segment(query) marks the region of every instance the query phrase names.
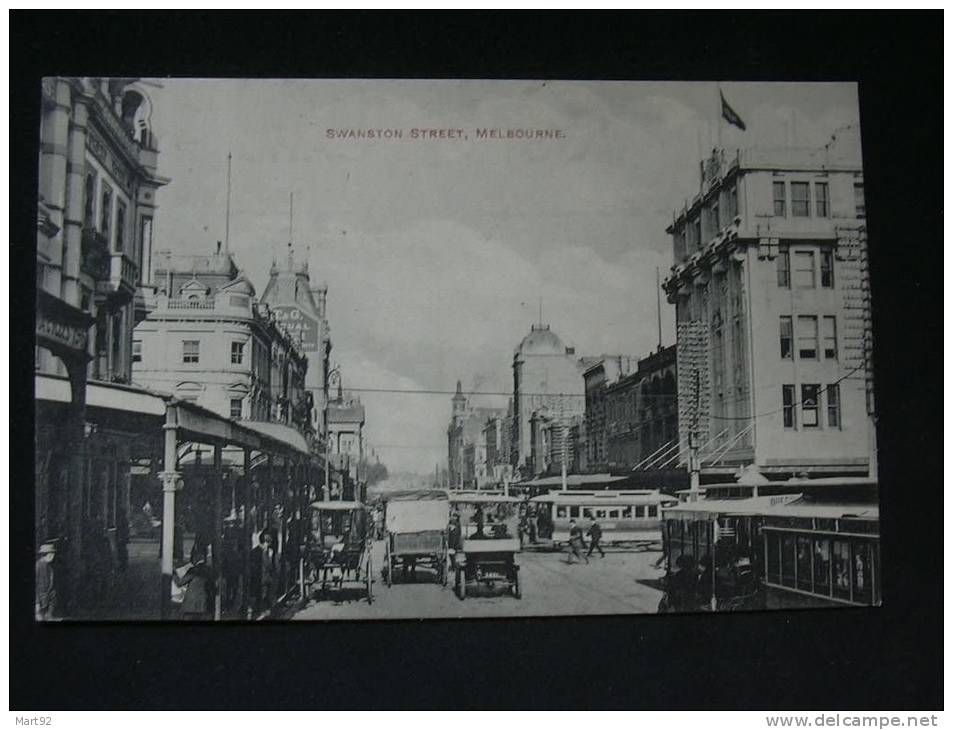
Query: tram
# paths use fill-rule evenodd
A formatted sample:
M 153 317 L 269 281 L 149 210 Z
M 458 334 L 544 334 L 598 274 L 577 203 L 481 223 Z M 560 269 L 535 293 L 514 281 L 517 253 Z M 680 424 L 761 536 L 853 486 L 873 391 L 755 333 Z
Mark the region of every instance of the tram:
M 627 491 L 559 491 L 531 498 L 528 502 L 535 507 L 536 534 L 544 540 L 550 539 L 555 547 L 569 542 L 570 520 L 580 521 L 580 527 L 586 530 L 586 521 L 590 518 L 596 519 L 602 528 L 603 544 L 633 543 L 642 546 L 662 548 L 662 509 L 679 503 L 676 498 L 656 490 L 631 490 Z

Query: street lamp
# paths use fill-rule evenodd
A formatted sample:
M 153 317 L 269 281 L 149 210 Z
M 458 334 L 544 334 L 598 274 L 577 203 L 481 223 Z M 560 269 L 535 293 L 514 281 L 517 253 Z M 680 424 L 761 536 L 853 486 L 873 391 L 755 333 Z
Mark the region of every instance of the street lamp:
M 329 420 L 330 390 L 335 384 L 338 388 L 340 394 L 341 377 L 339 367 L 336 366 L 328 372 L 326 379 L 326 386 L 327 396 L 325 410 L 325 479 L 324 483 L 328 493 L 328 499 L 331 500 L 330 467 L 331 445 L 331 438 Z

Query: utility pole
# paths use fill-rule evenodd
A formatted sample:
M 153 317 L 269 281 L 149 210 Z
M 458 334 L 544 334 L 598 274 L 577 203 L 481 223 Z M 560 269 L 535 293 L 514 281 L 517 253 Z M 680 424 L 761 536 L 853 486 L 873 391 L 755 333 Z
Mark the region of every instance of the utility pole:
M 567 455 L 568 433 L 568 427 L 564 421 L 561 425 L 562 437 L 562 443 L 561 486 L 563 491 L 567 491 Z
M 225 226 L 225 248 L 226 254 L 229 250 L 229 235 L 230 213 L 230 192 L 231 170 L 231 162 L 232 156 L 229 150 L 227 161 L 227 180 L 226 203 Z
M 660 279 L 659 268 L 656 266 L 656 283 L 657 305 L 658 340 L 658 351 L 661 351 L 662 347 L 662 331 L 661 318 L 660 295 Z

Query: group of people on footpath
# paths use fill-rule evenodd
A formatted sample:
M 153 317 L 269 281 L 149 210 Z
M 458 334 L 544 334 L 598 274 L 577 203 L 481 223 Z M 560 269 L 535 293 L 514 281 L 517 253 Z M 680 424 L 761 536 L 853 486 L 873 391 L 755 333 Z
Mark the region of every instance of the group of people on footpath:
M 197 540 L 193 546 L 189 562 L 173 571 L 173 601 L 180 605 L 179 613 L 182 619 L 187 621 L 208 620 L 214 611 L 214 598 L 215 594 L 214 575 L 208 564 L 208 544 L 203 540 Z M 275 603 L 278 580 L 278 569 L 277 554 L 273 547 L 273 536 L 269 530 L 262 530 L 258 536 L 258 545 L 251 550 L 249 556 L 249 582 L 247 588 L 247 618 L 255 619 L 268 613 Z
M 600 557 L 604 558 L 605 554 L 601 546 L 602 529 L 595 517 L 591 517 L 589 527 L 585 534 L 589 539 L 588 551 L 584 555 L 582 551 L 586 549 L 586 544 L 581 527 L 576 523 L 575 519 L 570 520 L 569 541 L 569 551 L 567 555 L 567 563 L 572 564 L 574 556 L 578 561 L 584 561 L 587 565 L 594 551 L 598 550 Z

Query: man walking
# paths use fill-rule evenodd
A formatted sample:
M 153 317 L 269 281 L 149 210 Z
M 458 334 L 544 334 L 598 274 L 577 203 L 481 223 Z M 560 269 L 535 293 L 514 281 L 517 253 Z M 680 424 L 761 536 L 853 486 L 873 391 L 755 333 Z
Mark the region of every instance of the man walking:
M 570 521 L 569 544 L 570 551 L 567 557 L 567 563 L 572 564 L 572 556 L 574 555 L 577 559 L 584 560 L 588 564 L 588 557 L 582 554 L 582 550 L 585 546 L 581 529 L 574 520 Z
M 590 525 L 586 534 L 590 538 L 589 548 L 587 553 L 587 557 L 591 557 L 594 550 L 598 550 L 600 557 L 604 558 L 605 554 L 600 543 L 602 535 L 602 529 L 594 516 L 590 516 Z

